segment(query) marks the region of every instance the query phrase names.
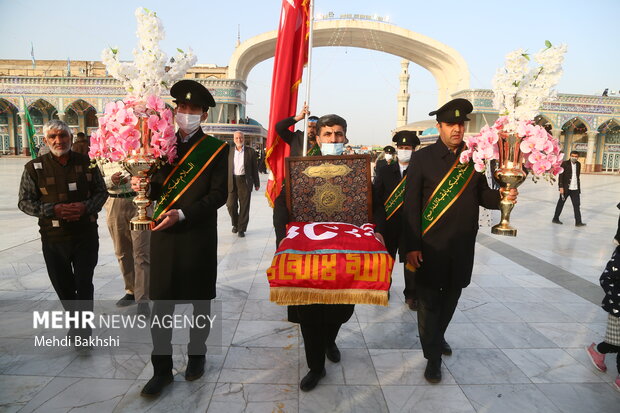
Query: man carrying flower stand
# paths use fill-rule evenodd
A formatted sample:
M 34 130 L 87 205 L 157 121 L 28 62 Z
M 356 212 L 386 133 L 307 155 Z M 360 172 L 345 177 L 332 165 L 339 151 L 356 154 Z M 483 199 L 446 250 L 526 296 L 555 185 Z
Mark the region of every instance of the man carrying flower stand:
M 194 80 L 182 80 L 172 86 L 170 92 L 176 104 L 175 117 L 179 130 L 177 134 L 177 160 L 175 165 L 166 165 L 153 175 L 150 184 L 150 198 L 158 201 L 153 218 L 157 221 L 151 236 L 151 271 L 150 298 L 154 303 L 152 316 L 161 320 L 166 316 L 172 315 L 176 304 L 189 303 L 193 305 L 194 318 L 210 316 L 210 300 L 216 296 L 217 260 L 217 209 L 225 204 L 228 195 L 227 176 L 228 144 L 204 134 L 199 124 L 207 118 L 208 108 L 216 106 L 213 97 L 204 86 Z M 156 396 L 167 385 L 173 381 L 172 366 L 172 327 L 151 323 L 153 350 L 151 358 L 155 374 L 144 387 L 141 393 L 146 396 Z M 195 380 L 203 375 L 209 324 L 204 327 L 192 326 L 189 333 L 188 358 L 185 379 L 189 381 Z M 137 179 L 132 177 L 132 184 L 137 191 Z
M 474 170 L 473 161 L 462 165 L 459 161 L 459 156 L 464 147 L 463 140 L 467 116 L 474 108 L 467 99 L 454 99 L 428 115 L 435 116 L 440 137 L 437 142 L 414 153 L 408 169 L 403 210 L 406 217 L 405 243 L 408 265 L 415 270 L 415 284 L 418 301 L 418 328 L 423 351 L 427 364 L 424 375 L 428 382 L 437 383 L 441 381 L 441 355 L 451 355 L 452 351 L 445 339 L 444 334 L 454 313 L 462 290 L 470 283 L 474 260 L 474 249 L 478 227 L 479 206 L 491 209 L 499 209 L 500 196 L 499 191 L 490 189 L 484 175 Z M 516 202 L 517 189 L 512 189 L 508 199 Z

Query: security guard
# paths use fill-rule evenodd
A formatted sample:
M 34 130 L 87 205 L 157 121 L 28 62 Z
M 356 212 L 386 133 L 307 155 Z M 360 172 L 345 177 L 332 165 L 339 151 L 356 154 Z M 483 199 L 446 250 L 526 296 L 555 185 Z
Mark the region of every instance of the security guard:
M 390 145 L 388 145 L 384 147 L 383 152 L 384 157 L 382 159 L 378 159 L 376 163 L 375 169 L 375 173 L 381 168 L 385 166 L 390 164 L 395 163 L 395 161 L 394 157 L 396 153 L 396 151 L 394 147 Z
M 194 80 L 181 80 L 172 87 L 170 92 L 176 105 L 175 119 L 179 129 L 177 133 L 177 157 L 173 165 L 165 164 L 153 176 L 150 187 L 150 198 L 158 201 L 153 215 L 157 223 L 151 235 L 151 268 L 150 297 L 154 304 L 152 312 L 153 319 L 163 320 L 174 313 L 175 304 L 189 303 L 193 305 L 194 320 L 206 319 L 210 314 L 211 301 L 216 295 L 217 261 L 217 209 L 226 203 L 228 192 L 228 144 L 213 137 L 204 134 L 200 125 L 207 117 L 209 108 L 216 106 L 213 97 L 204 86 Z M 159 394 L 164 387 L 173 381 L 172 344 L 172 326 L 150 322 L 153 343 L 152 362 L 155 373 L 142 390 L 142 395 L 151 396 Z M 210 326 L 195 322 L 189 332 L 188 357 L 185 379 L 189 381 L 198 379 L 204 372 L 207 339 Z M 137 185 L 134 177 L 131 185 Z
M 383 236 L 387 250 L 394 259 L 399 251 L 400 262 L 406 262 L 406 252 L 402 248 L 402 241 L 404 217 L 402 206 L 404 199 L 405 180 L 412 152 L 421 142 L 414 131 L 399 131 L 394 135 L 393 140 L 397 147 L 398 161 L 378 169 L 373 182 L 373 214 L 377 232 Z M 415 294 L 414 273 L 405 266 L 404 270 L 405 284 L 404 294 L 406 303 L 411 310 L 417 310 L 417 300 Z
M 416 152 L 412 158 L 406 181 L 404 211 L 406 217 L 405 244 L 408 264 L 416 269 L 415 283 L 419 306 L 417 314 L 420 340 L 427 363 L 424 375 L 428 382 L 437 383 L 441 381 L 441 355 L 452 355 L 452 350 L 445 340 L 444 335 L 457 305 L 462 289 L 470 283 L 474 260 L 474 249 L 478 227 L 479 206 L 491 209 L 499 209 L 500 196 L 499 191 L 490 189 L 483 174 L 475 171 L 472 163 L 464 164 L 459 163 L 459 156 L 464 144 L 463 140 L 467 116 L 474 108 L 467 99 L 454 99 L 428 115 L 436 117 L 440 137 L 435 143 Z M 508 199 L 516 202 L 517 190 L 512 189 Z

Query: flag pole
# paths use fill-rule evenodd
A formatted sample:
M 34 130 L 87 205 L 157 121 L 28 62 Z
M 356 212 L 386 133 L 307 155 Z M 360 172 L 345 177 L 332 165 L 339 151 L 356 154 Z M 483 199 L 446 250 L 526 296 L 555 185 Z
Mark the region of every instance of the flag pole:
M 314 12 L 314 0 L 309 0 L 310 5 L 309 10 L 309 29 L 308 52 L 307 71 L 306 75 L 307 81 L 306 86 L 305 103 L 309 108 L 310 98 L 311 70 L 312 53 L 313 43 L 313 34 Z M 304 120 L 304 124 L 303 147 L 302 156 L 306 157 L 307 151 L 308 125 L 308 113 L 305 113 Z

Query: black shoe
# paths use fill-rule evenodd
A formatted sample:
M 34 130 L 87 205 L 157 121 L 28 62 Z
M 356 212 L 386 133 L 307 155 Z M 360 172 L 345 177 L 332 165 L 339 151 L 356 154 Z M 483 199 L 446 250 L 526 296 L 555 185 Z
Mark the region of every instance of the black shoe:
M 239 231 L 238 234 L 239 237 L 241 238 L 245 237 L 245 235 L 244 231 Z
M 147 302 L 140 302 L 142 303 L 138 303 L 137 310 L 137 314 L 139 315 L 143 315 L 148 318 L 148 316 L 149 318 L 151 313 L 149 303 Z
M 233 226 L 232 229 L 232 233 L 237 233 L 238 231 L 238 230 L 236 226 Z
M 336 363 L 340 362 L 341 358 L 341 354 L 336 344 L 335 343 L 333 344 L 328 346 L 326 350 L 326 355 L 327 359 L 335 363 Z
M 426 368 L 424 374 L 425 379 L 429 382 L 435 384 L 440 382 L 442 378 L 441 373 L 441 358 L 433 360 L 428 360 Z
M 136 303 L 135 298 L 133 294 L 125 294 L 121 299 L 116 302 L 116 306 L 119 307 L 124 307 L 132 305 Z
M 554 219 L 556 218 L 552 219 L 552 223 L 559 224 L 564 224 L 558 219 Z
M 441 345 L 441 350 L 443 355 L 447 356 L 451 356 L 452 354 L 452 350 L 449 344 L 444 339 Z
M 587 225 L 586 224 L 582 222 L 578 223 L 574 226 L 578 227 L 582 227 Z
M 415 299 L 411 298 L 407 298 L 404 302 L 408 305 L 409 309 L 413 311 L 417 311 L 418 309 L 418 301 Z
M 188 363 L 186 369 L 185 376 L 185 380 L 192 381 L 197 379 L 203 376 L 206 358 L 205 356 L 193 356 L 189 355 L 188 358 Z
M 156 396 L 160 394 L 164 387 L 173 382 L 173 374 L 163 376 L 158 376 L 156 375 L 151 378 L 142 389 L 141 394 L 143 396 Z
M 317 385 L 321 378 L 325 377 L 326 373 L 325 368 L 321 373 L 317 373 L 310 370 L 305 377 L 301 379 L 300 386 L 301 390 L 306 392 L 314 389 Z

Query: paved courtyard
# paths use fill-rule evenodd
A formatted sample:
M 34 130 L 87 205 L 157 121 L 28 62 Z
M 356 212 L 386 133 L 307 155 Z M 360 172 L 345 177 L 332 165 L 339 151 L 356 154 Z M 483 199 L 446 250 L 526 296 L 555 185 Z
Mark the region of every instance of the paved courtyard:
M 455 353 L 443 359 L 441 384 L 431 386 L 422 378 L 425 365 L 417 332 L 416 315 L 404 303 L 402 266 L 396 267 L 389 308 L 357 305 L 354 316 L 342 329 L 337 341 L 343 356 L 338 365 L 327 361 L 327 375 L 315 390 L 304 394 L 297 385 L 307 370 L 299 327 L 286 321 L 286 309 L 269 302 L 265 272 L 275 250 L 270 208 L 264 199 L 265 174 L 261 191 L 253 193 L 250 223 L 245 239 L 232 234 L 226 209 L 219 209 L 218 298 L 221 303 L 221 335 L 210 339 L 206 374 L 195 382 L 185 382 L 184 336 L 179 338 L 175 347 L 175 381 L 154 401 L 139 396 L 140 390 L 152 373 L 147 346 L 134 354 L 112 354 L 104 350 L 79 351 L 69 348 L 34 354 L 19 350 L 32 345 L 32 310 L 48 308 L 56 296 L 47 277 L 36 222 L 16 209 L 18 185 L 25 159 L 4 157 L 0 161 L 0 349 L 0 412 L 61 412 L 72 411 L 113 412 L 372 412 L 521 412 L 608 413 L 620 411 L 620 394 L 611 385 L 617 374 L 613 356 L 607 357 L 608 373 L 596 372 L 582 349 L 586 344 L 603 340 L 607 314 L 598 306 L 603 295 L 597 280 L 614 247 L 612 241 L 620 211 L 615 207 L 620 199 L 620 176 L 582 175 L 582 214 L 587 227 L 575 228 L 571 204 L 567 203 L 561 218 L 565 225 L 552 225 L 551 220 L 558 192 L 546 182 L 525 182 L 511 221 L 520 230 L 517 238 L 497 237 L 484 227 L 479 234 L 472 285 L 465 289 L 446 337 Z M 96 300 L 112 303 L 123 295 L 123 285 L 103 214 L 100 218 L 100 256 L 94 279 Z

